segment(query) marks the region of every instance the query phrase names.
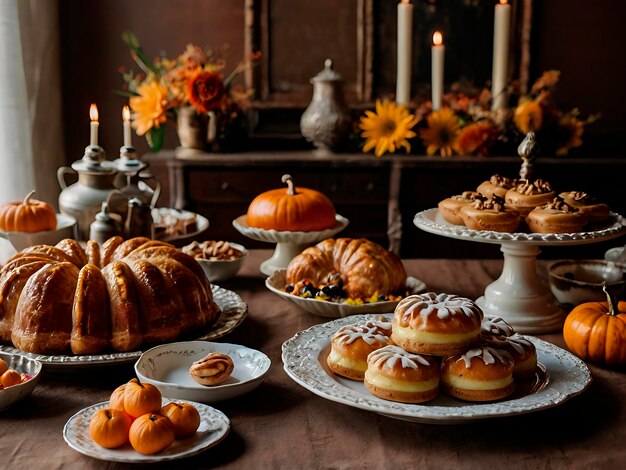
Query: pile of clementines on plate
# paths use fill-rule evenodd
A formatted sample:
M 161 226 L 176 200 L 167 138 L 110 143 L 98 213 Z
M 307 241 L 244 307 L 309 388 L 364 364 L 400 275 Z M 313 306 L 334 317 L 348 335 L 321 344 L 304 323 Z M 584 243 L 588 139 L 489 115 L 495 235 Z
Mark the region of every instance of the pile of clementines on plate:
M 161 393 L 158 388 L 151 384 L 142 382 L 135 378 L 115 389 L 110 398 L 109 408 L 98 410 L 90 420 L 89 433 L 94 442 L 105 448 L 117 448 L 129 442 L 136 451 L 145 455 L 155 454 L 169 447 L 176 439 L 189 437 L 197 431 L 201 420 L 199 412 L 193 405 L 183 402 L 171 402 L 163 407 Z

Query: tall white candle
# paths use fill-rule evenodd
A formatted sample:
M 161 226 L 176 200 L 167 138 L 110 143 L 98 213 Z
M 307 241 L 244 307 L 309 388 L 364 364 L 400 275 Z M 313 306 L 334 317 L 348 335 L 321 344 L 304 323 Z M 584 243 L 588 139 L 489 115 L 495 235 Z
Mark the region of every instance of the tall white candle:
M 91 104 L 90 109 L 90 113 L 89 111 L 91 121 L 90 126 L 90 145 L 98 145 L 98 129 L 99 125 L 98 118 L 99 118 L 97 106 L 95 104 Z
M 510 25 L 510 6 L 506 0 L 500 0 L 500 3 L 495 5 L 494 28 L 493 51 L 492 78 L 492 111 L 506 107 L 506 89 L 509 49 Z
M 433 110 L 440 110 L 442 103 L 444 81 L 445 46 L 443 44 L 443 37 L 440 31 L 436 31 L 433 35 L 433 44 L 431 48 L 431 67 L 432 71 L 431 76 L 432 106 Z
M 129 107 L 125 105 L 122 110 L 123 126 L 124 146 L 128 147 L 132 147 L 131 127 L 130 118 L 130 112 Z
M 412 38 L 413 6 L 409 0 L 401 0 L 397 8 L 397 69 L 396 100 L 397 104 L 406 104 L 410 101 L 412 66 Z

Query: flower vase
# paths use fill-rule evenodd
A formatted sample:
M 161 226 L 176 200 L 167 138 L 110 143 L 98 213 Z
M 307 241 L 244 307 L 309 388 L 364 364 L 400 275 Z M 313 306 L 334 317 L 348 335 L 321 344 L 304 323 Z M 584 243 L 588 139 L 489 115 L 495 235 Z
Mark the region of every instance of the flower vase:
M 181 147 L 206 151 L 213 149 L 216 140 L 217 132 L 217 116 L 213 111 L 206 114 L 197 113 L 196 109 L 190 105 L 179 109 L 177 116 L 177 131 Z

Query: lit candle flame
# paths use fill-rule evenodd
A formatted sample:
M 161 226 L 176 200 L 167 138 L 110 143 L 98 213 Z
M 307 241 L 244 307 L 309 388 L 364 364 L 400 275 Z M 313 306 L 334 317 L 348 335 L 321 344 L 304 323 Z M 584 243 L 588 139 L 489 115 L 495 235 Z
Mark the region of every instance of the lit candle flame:
M 442 44 L 443 42 L 443 37 L 441 32 L 437 31 L 435 31 L 433 35 L 433 44 L 437 46 Z
M 499 3 L 502 5 L 506 5 L 508 2 L 508 0 L 499 0 Z
M 89 113 L 91 121 L 94 122 L 98 122 L 98 120 L 99 116 L 97 107 L 95 104 L 91 104 Z
M 122 113 L 122 117 L 124 122 L 130 122 L 130 111 L 128 106 L 126 104 L 123 108 Z

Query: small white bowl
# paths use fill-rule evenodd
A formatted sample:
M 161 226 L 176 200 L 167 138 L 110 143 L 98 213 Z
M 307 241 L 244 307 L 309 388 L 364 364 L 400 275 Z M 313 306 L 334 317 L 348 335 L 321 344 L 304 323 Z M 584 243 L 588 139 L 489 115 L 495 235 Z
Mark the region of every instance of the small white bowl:
M 31 394 L 39 380 L 42 367 L 41 361 L 27 358 L 20 355 L 13 355 L 0 353 L 0 357 L 8 363 L 10 369 L 13 369 L 20 373 L 25 373 L 31 376 L 29 380 L 0 390 L 0 411 L 7 409 L 15 403 L 20 400 Z
M 604 283 L 614 295 L 618 296 L 624 288 L 625 283 L 626 265 L 607 260 L 561 260 L 552 264 L 548 269 L 550 288 L 559 303 L 574 306 L 584 302 L 593 301 L 606 301 L 606 295 L 603 291 L 602 287 Z
M 236 243 L 228 242 L 232 247 L 238 250 L 243 254 L 240 257 L 233 260 L 209 260 L 196 258 L 196 259 L 202 267 L 208 279 L 212 282 L 225 281 L 236 276 L 240 269 L 246 256 L 248 255 L 248 250 L 243 246 Z
M 244 346 L 226 343 L 217 343 L 202 341 L 188 341 L 157 346 L 143 353 L 134 366 L 137 376 L 140 380 L 153 384 L 160 390 L 163 396 L 206 403 L 211 403 L 236 397 L 249 392 L 260 385 L 263 377 L 270 368 L 271 361 L 264 353 Z M 231 376 L 222 384 L 214 386 L 204 386 L 196 382 L 189 374 L 189 369 L 194 361 L 200 360 L 209 354 L 215 352 L 226 354 L 233 360 L 234 366 Z
M 67 238 L 76 239 L 76 227 L 77 223 L 75 218 L 65 214 L 57 213 L 57 226 L 55 230 L 34 232 L 0 232 L 0 237 L 8 239 L 16 250 L 20 251 L 31 246 L 43 244 L 54 245 L 60 241 Z

